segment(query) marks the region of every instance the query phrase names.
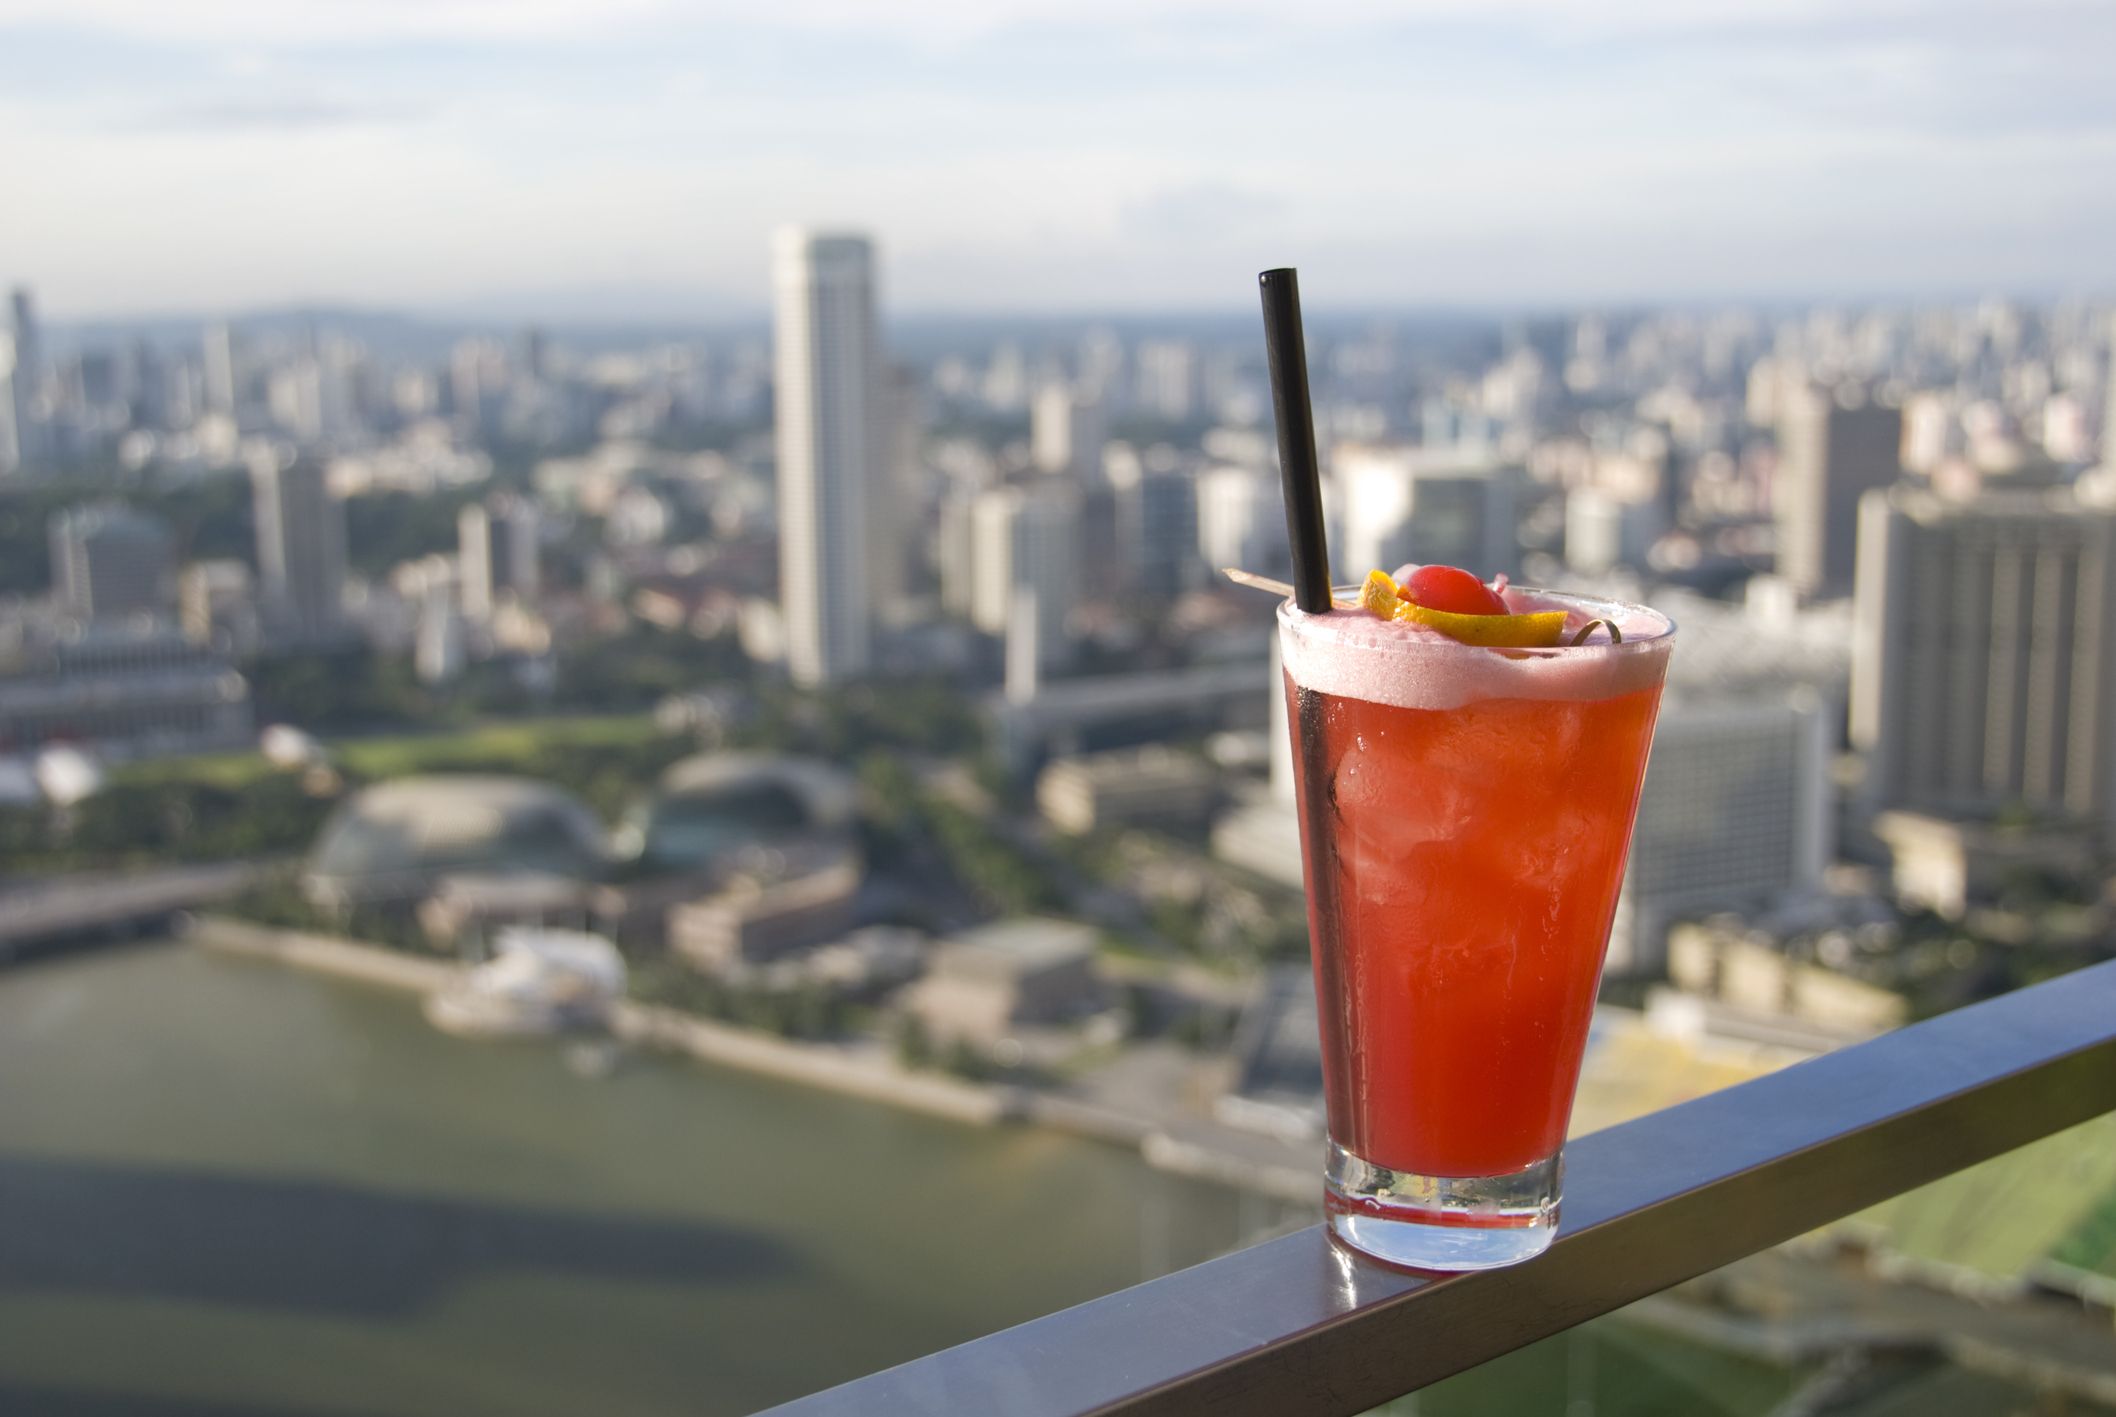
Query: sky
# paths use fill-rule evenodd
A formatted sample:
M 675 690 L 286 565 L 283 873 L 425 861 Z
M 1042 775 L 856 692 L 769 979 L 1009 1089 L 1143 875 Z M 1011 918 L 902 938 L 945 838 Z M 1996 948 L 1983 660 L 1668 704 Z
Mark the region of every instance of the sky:
M 2116 218 L 2116 4 L 2043 1 L 1902 4 L 1879 0 L 1010 0 L 742 0 L 0 0 L 0 282 L 28 282 L 54 318 L 239 311 L 294 303 L 685 318 L 762 309 L 770 230 L 787 221 L 865 230 L 878 240 L 886 306 L 915 312 L 1146 312 L 1249 309 L 1258 268 L 1297 264 L 1309 307 L 1575 305 L 1709 299 L 1846 299 L 2109 293 Z

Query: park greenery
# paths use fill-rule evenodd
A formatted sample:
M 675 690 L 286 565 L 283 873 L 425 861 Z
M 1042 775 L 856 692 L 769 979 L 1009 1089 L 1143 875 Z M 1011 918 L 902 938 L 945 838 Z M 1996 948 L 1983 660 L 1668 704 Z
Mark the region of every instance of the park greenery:
M 363 783 L 418 773 L 497 773 L 532 777 L 572 791 L 607 820 L 613 820 L 671 764 L 697 747 L 689 738 L 661 733 L 648 715 L 559 718 L 486 724 L 459 731 L 359 738 L 330 744 L 327 772 L 279 769 L 257 752 L 163 760 L 116 770 L 102 790 L 70 808 L 0 808 L 0 856 L 10 872 L 29 873 L 297 855 L 306 851 L 328 814 L 345 795 Z

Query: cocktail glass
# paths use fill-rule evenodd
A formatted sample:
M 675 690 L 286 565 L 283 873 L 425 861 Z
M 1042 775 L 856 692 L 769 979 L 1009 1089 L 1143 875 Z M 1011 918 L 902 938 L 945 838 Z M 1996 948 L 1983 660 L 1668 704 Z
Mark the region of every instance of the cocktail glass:
M 1504 593 L 1511 610 L 1567 610 L 1566 642 L 1592 619 L 1620 628 L 1620 644 L 1600 627 L 1579 647 L 1500 649 L 1472 646 L 1354 609 L 1312 615 L 1282 604 L 1279 625 L 1295 763 L 1329 1126 L 1326 1203 L 1331 1234 L 1361 1252 L 1402 1266 L 1447 1270 L 1483 1268 L 1528 1260 L 1552 1242 L 1559 1211 L 1562 1153 L 1672 642 L 1673 622 L 1643 606 L 1517 589 Z

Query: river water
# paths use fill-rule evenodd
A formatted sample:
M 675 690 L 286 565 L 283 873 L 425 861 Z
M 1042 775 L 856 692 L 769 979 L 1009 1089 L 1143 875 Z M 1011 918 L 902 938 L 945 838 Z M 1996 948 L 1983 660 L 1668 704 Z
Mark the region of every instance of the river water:
M 744 1413 L 1209 1257 L 1288 1217 L 1278 1205 L 1153 1171 L 1127 1151 L 1027 1128 L 976 1129 L 684 1061 L 633 1056 L 607 1077 L 578 1076 L 553 1045 L 473 1043 L 437 1034 L 407 997 L 167 943 L 64 958 L 0 972 L 0 1417 L 446 1417 Z M 1794 1375 L 1638 1329 L 1612 1317 L 1405 1398 L 1394 1411 L 1436 1417 L 1492 1413 L 1750 1417 L 1785 1399 Z
M 630 1057 L 608 1077 L 580 1077 L 552 1045 L 471 1043 L 436 1034 L 408 998 L 171 944 L 80 955 L 0 973 L 0 1410 L 43 1413 L 696 1414 L 746 1412 L 1211 1256 L 1283 1217 L 1268 1203 L 1156 1172 L 1123 1150 L 1025 1128 L 976 1129 L 678 1060 Z

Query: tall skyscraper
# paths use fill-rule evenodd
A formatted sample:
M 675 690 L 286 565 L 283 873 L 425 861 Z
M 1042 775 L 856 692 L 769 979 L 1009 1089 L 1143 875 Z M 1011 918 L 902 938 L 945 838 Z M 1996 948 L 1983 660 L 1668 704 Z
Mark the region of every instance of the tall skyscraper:
M 23 470 L 22 435 L 16 391 L 21 376 L 18 368 L 14 338 L 9 331 L 0 328 L 0 476 Z
M 329 491 L 321 463 L 302 458 L 284 466 L 275 460 L 261 460 L 252 466 L 256 535 L 265 611 L 274 629 L 305 638 L 327 634 L 340 623 L 346 570 L 346 531 L 343 504 Z
M 1989 493 L 1967 503 L 1950 503 L 1922 490 L 1899 488 L 1869 495 L 1860 506 L 1851 721 L 1852 742 L 1868 754 L 1866 787 L 1873 804 L 1973 816 L 2017 805 L 2116 834 L 2116 511 L 2084 507 L 2066 490 Z
M 1781 391 L 1778 422 L 1779 462 L 1774 484 L 1778 574 L 1805 595 L 1842 595 L 1853 587 L 1859 501 L 1868 492 L 1890 486 L 1901 476 L 1902 411 L 1869 403 L 1851 403 L 1825 389 L 1803 386 Z
M 1079 593 L 1078 496 L 1070 486 L 1043 484 L 992 489 L 978 494 L 969 512 L 970 612 L 974 624 L 993 634 L 1020 634 L 1015 621 L 1022 604 L 1032 605 L 1035 619 L 1032 641 L 1041 666 L 1062 664 L 1070 652 L 1067 622 Z
M 1406 562 L 1451 564 L 1471 570 L 1483 578 L 1518 571 L 1515 503 L 1516 469 L 1489 461 L 1481 451 L 1434 450 L 1374 445 L 1344 445 L 1332 451 L 1332 479 L 1341 498 L 1341 534 L 1334 539 L 1339 580 L 1356 581 L 1371 569 L 1393 570 Z
M 1041 388 L 1031 406 L 1031 456 L 1037 468 L 1045 473 L 1067 475 L 1085 481 L 1099 475 L 1105 434 L 1100 402 L 1090 393 L 1055 381 Z
M 1196 587 L 1203 580 L 1204 566 L 1199 554 L 1198 481 L 1192 473 L 1179 467 L 1142 468 L 1116 486 L 1114 515 L 1119 571 L 1124 582 L 1141 593 L 1165 601 Z
M 503 595 L 532 601 L 540 589 L 540 518 L 536 504 L 523 497 L 500 493 L 485 503 L 469 503 L 461 509 L 458 519 L 459 541 L 458 566 L 462 615 L 475 624 L 489 619 Z
M 776 235 L 773 260 L 781 594 L 789 672 L 796 683 L 813 688 L 858 676 L 869 668 L 874 586 L 870 574 L 878 541 L 895 535 L 894 519 L 885 515 L 897 502 L 884 489 L 888 457 L 883 420 L 872 245 L 865 237 L 786 229 Z
M 12 361 L 2 380 L 9 401 L 16 465 L 23 470 L 41 470 L 47 463 L 49 450 L 41 410 L 36 404 L 42 373 L 41 339 L 32 294 L 27 287 L 17 286 L 11 294 Z
M 140 614 L 167 615 L 175 609 L 174 557 L 171 536 L 161 523 L 116 502 L 77 506 L 54 516 L 48 529 L 55 599 L 70 613 L 84 620 L 105 620 Z
M 1185 341 L 1165 340 L 1141 343 L 1136 353 L 1137 383 L 1137 403 L 1142 410 L 1169 422 L 1184 423 L 1197 416 L 1201 398 L 1201 374 L 1197 350 Z
M 238 395 L 238 354 L 235 335 L 227 322 L 216 322 L 206 327 L 202 340 L 205 406 L 209 412 L 230 416 L 235 413 Z
M 1228 464 L 1210 469 L 1199 476 L 1197 488 L 1197 522 L 1199 549 L 1209 573 L 1232 566 L 1267 575 L 1279 575 L 1290 570 L 1290 554 L 1280 494 L 1274 477 L 1262 469 Z

